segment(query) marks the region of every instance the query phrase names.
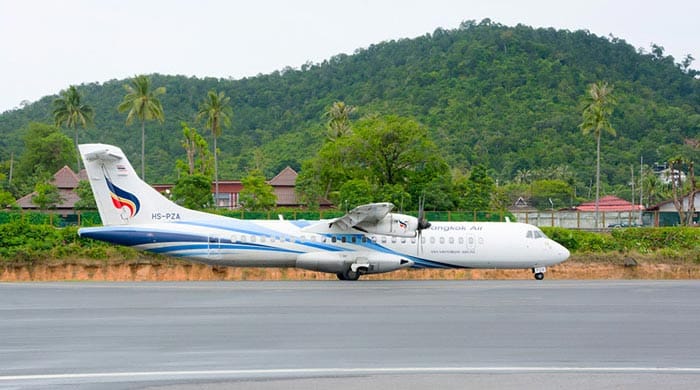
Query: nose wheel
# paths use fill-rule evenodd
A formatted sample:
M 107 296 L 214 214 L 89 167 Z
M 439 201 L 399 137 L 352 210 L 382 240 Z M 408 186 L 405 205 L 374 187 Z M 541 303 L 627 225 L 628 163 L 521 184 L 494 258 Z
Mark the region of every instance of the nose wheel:
M 542 280 L 544 279 L 544 275 L 546 271 L 546 267 L 539 267 L 537 268 L 533 268 L 532 271 L 536 280 Z

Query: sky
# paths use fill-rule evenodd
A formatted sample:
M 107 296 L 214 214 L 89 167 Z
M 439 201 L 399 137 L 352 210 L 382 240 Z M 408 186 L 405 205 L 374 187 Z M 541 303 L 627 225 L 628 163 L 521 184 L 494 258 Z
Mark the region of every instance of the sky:
M 455 29 L 464 20 L 480 21 L 485 18 L 507 26 L 523 25 L 570 30 L 587 30 L 599 36 L 612 35 L 648 52 L 652 43 L 662 46 L 679 63 L 688 53 L 696 59 L 691 68 L 700 70 L 700 0 L 652 0 L 581 0 L 573 2 L 565 0 L 404 0 L 400 1 L 368 0 L 342 1 L 312 0 L 279 1 L 267 0 L 244 1 L 210 0 L 0 0 L 0 112 L 20 107 L 23 101 L 34 102 L 44 96 L 57 94 L 71 85 L 129 78 L 138 74 L 162 74 L 239 79 L 268 73 L 288 67 L 297 68 L 308 62 L 318 63 L 340 53 L 351 54 L 356 50 L 384 41 L 421 36 L 438 28 Z

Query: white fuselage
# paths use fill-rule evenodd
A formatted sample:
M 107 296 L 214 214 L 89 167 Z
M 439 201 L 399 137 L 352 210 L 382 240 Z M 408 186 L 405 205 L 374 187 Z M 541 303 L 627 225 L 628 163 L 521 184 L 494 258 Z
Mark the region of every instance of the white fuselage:
M 565 260 L 569 255 L 568 250 L 543 235 L 539 229 L 531 225 L 519 223 L 471 222 L 434 222 L 430 228 L 423 231 L 421 239 L 368 234 L 362 232 L 321 234 L 304 231 L 308 223 L 304 221 L 281 221 L 277 220 L 251 221 L 225 218 L 207 222 L 178 222 L 148 225 L 130 225 L 81 229 L 81 235 L 157 253 L 178 257 L 192 258 L 204 263 L 220 265 L 270 267 L 295 267 L 299 254 L 318 253 L 320 257 L 325 253 L 365 254 L 371 252 L 404 256 L 414 262 L 413 267 L 422 268 L 530 268 L 553 265 Z

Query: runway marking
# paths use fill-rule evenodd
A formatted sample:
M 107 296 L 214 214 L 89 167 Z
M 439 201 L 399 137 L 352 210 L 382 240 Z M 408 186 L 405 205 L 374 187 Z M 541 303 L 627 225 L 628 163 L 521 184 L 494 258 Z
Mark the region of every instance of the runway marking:
M 492 373 L 496 372 L 509 373 L 609 373 L 626 374 L 642 373 L 659 374 L 700 374 L 700 367 L 517 367 L 505 367 L 407 367 L 385 368 L 313 368 L 214 370 L 166 371 L 111 372 L 95 373 L 49 374 L 0 376 L 0 381 L 62 380 L 71 379 L 113 379 L 126 378 L 135 379 L 140 378 L 145 379 L 159 377 L 190 377 L 213 376 L 240 377 L 255 376 L 282 376 L 345 375 L 362 374 L 366 375 L 379 374 L 429 374 L 452 373 Z

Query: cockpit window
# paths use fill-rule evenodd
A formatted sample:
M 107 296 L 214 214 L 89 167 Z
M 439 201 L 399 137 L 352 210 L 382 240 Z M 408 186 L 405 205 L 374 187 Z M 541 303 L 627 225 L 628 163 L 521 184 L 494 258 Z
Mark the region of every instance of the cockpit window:
M 527 238 L 531 238 L 535 239 L 544 238 L 545 236 L 541 231 L 537 230 L 528 230 L 526 236 Z

